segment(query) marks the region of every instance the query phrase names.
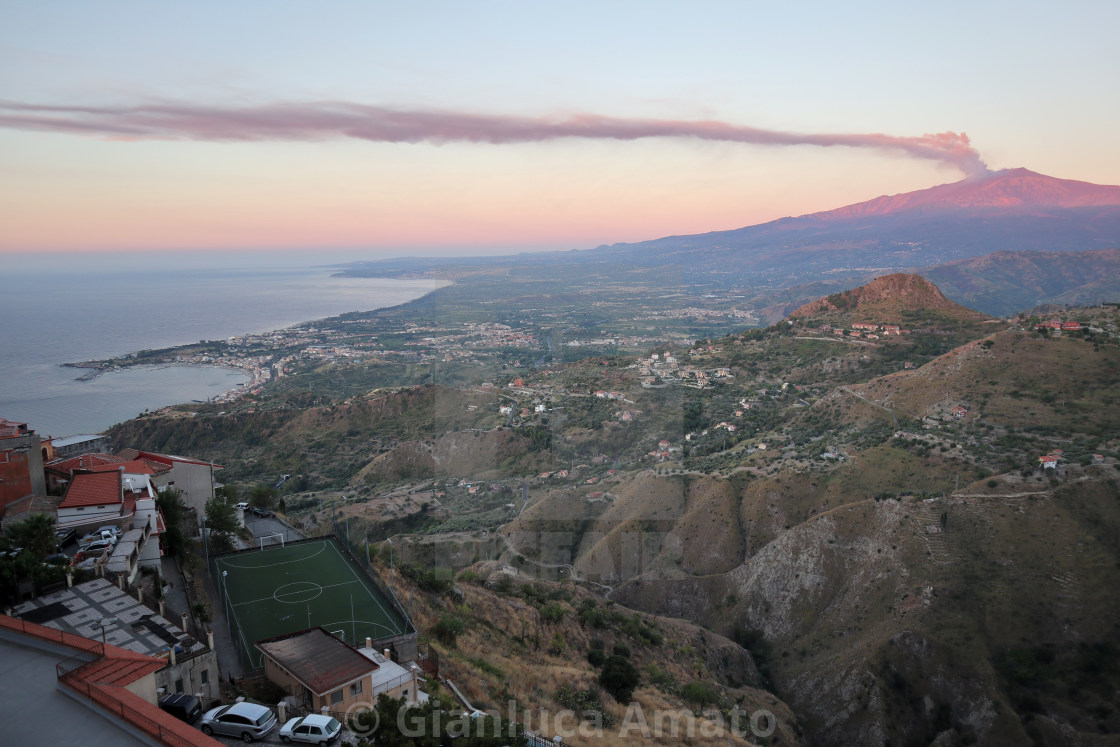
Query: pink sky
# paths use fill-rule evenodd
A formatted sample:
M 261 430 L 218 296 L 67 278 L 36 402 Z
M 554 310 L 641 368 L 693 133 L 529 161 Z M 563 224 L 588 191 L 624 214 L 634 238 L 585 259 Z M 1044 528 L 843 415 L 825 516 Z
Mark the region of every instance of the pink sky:
M 1120 98 L 1111 95 L 1120 63 L 1120 4 L 1076 3 L 1054 6 L 949 3 L 938 7 L 864 2 L 790 5 L 698 0 L 694 3 L 457 3 L 389 4 L 331 0 L 328 11 L 311 4 L 234 5 L 137 3 L 132 0 L 62 0 L 58 3 L 9 3 L 0 26 L 0 252 L 259 248 L 364 249 L 371 254 L 499 252 L 572 248 L 734 228 L 955 181 L 985 162 L 995 169 L 1025 167 L 1049 175 L 1106 184 L 1120 184 L 1120 150 L 1114 145 Z

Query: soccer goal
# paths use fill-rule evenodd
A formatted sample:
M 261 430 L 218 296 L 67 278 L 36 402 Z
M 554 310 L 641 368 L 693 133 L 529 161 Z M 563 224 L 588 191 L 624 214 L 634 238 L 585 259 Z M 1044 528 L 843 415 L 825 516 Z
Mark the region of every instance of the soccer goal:
M 285 546 L 285 533 L 274 533 L 276 534 L 266 535 L 259 538 L 260 548 L 262 550 L 271 547 L 279 546 L 281 548 Z

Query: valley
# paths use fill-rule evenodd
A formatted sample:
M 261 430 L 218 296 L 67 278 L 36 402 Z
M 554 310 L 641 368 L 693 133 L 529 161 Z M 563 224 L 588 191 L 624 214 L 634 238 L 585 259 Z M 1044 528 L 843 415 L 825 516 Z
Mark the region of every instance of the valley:
M 225 481 L 249 487 L 291 473 L 281 495 L 287 518 L 306 532 L 346 535 L 407 587 L 421 631 L 449 616 L 465 625 L 459 644 L 435 643 L 480 704 L 497 705 L 507 693 L 530 709 L 549 709 L 594 685 L 595 665 L 581 662 L 596 645 L 627 645 L 643 668 L 637 701 L 726 715 L 738 704 L 767 704 L 780 726 L 768 743 L 1063 743 L 1068 736 L 1118 728 L 1109 697 L 1118 648 L 1115 595 L 1120 517 L 1115 373 L 1120 367 L 1117 306 L 1064 308 L 1053 319 L 1079 323 L 1077 332 L 1052 332 L 1036 314 L 997 319 L 959 307 L 918 275 L 893 275 L 806 306 L 773 326 L 654 346 L 640 354 L 617 350 L 534 366 L 527 350 L 501 365 L 470 360 L 416 363 L 413 376 L 356 394 L 369 375 L 390 376 L 369 361 L 314 361 L 301 375 L 342 386 L 301 391 L 281 378 L 232 405 L 186 405 L 131 421 L 112 430 L 112 439 L 219 460 Z M 678 656 L 696 644 L 665 643 L 668 630 L 721 642 L 721 654 Z M 626 707 L 604 695 L 592 711 L 616 725 L 625 722 Z M 691 704 L 683 693 L 711 686 L 712 702 Z M 738 675 L 726 669 L 735 656 L 745 662 Z M 405 306 L 389 315 L 417 314 Z

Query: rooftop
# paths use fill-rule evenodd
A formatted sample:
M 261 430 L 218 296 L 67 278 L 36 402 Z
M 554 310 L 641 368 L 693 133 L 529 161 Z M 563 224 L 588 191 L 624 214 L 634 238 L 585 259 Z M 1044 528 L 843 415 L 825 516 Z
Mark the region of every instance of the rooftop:
M 55 438 L 51 440 L 52 444 L 56 447 L 63 447 L 103 439 L 107 440 L 107 437 L 99 434 L 81 434 L 77 435 L 73 435 L 61 438 Z
M 205 646 L 113 584 L 102 578 L 76 585 L 19 605 L 13 610 L 16 617 L 54 629 L 100 641 L 102 634 L 99 624 L 102 619 L 115 618 L 117 622 L 107 624 L 104 632 L 107 643 L 138 654 L 159 657 L 166 656 L 171 644 L 178 646 L 181 652 L 188 653 L 204 650 Z
M 258 649 L 310 689 L 317 695 L 324 695 L 360 678 L 378 670 L 379 665 L 356 650 L 333 636 L 321 627 L 317 627 L 256 642 Z
M 23 717 L 4 719 L 5 744 L 69 744 L 78 741 L 84 746 L 152 745 L 216 747 L 220 744 L 127 689 L 129 685 L 163 667 L 163 662 L 157 659 L 0 614 L 0 699 L 7 713 L 18 713 Z M 91 707 L 80 699 L 84 697 L 100 708 Z
M 114 470 L 106 472 L 83 472 L 74 474 L 63 501 L 58 508 L 71 508 L 98 505 L 104 505 L 122 502 L 121 483 L 121 472 Z
M 146 475 L 158 475 L 169 471 L 172 467 L 154 459 L 144 458 L 126 459 L 120 456 L 101 453 L 91 453 L 51 462 L 44 468 L 57 473 L 68 475 L 74 471 L 79 470 L 92 472 L 121 471 L 127 474 Z

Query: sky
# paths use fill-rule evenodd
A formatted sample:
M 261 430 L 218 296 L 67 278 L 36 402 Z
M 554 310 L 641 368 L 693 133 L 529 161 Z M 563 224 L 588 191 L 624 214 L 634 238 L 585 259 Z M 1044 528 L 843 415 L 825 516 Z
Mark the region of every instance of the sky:
M 313 251 L 327 255 L 384 256 L 490 254 L 565 249 L 735 228 L 959 180 L 980 170 L 1023 167 L 1062 178 L 1120 185 L 1120 149 L 1117 145 L 1120 4 L 1113 2 L 846 2 L 374 2 L 20 2 L 0 0 L 0 253 Z

